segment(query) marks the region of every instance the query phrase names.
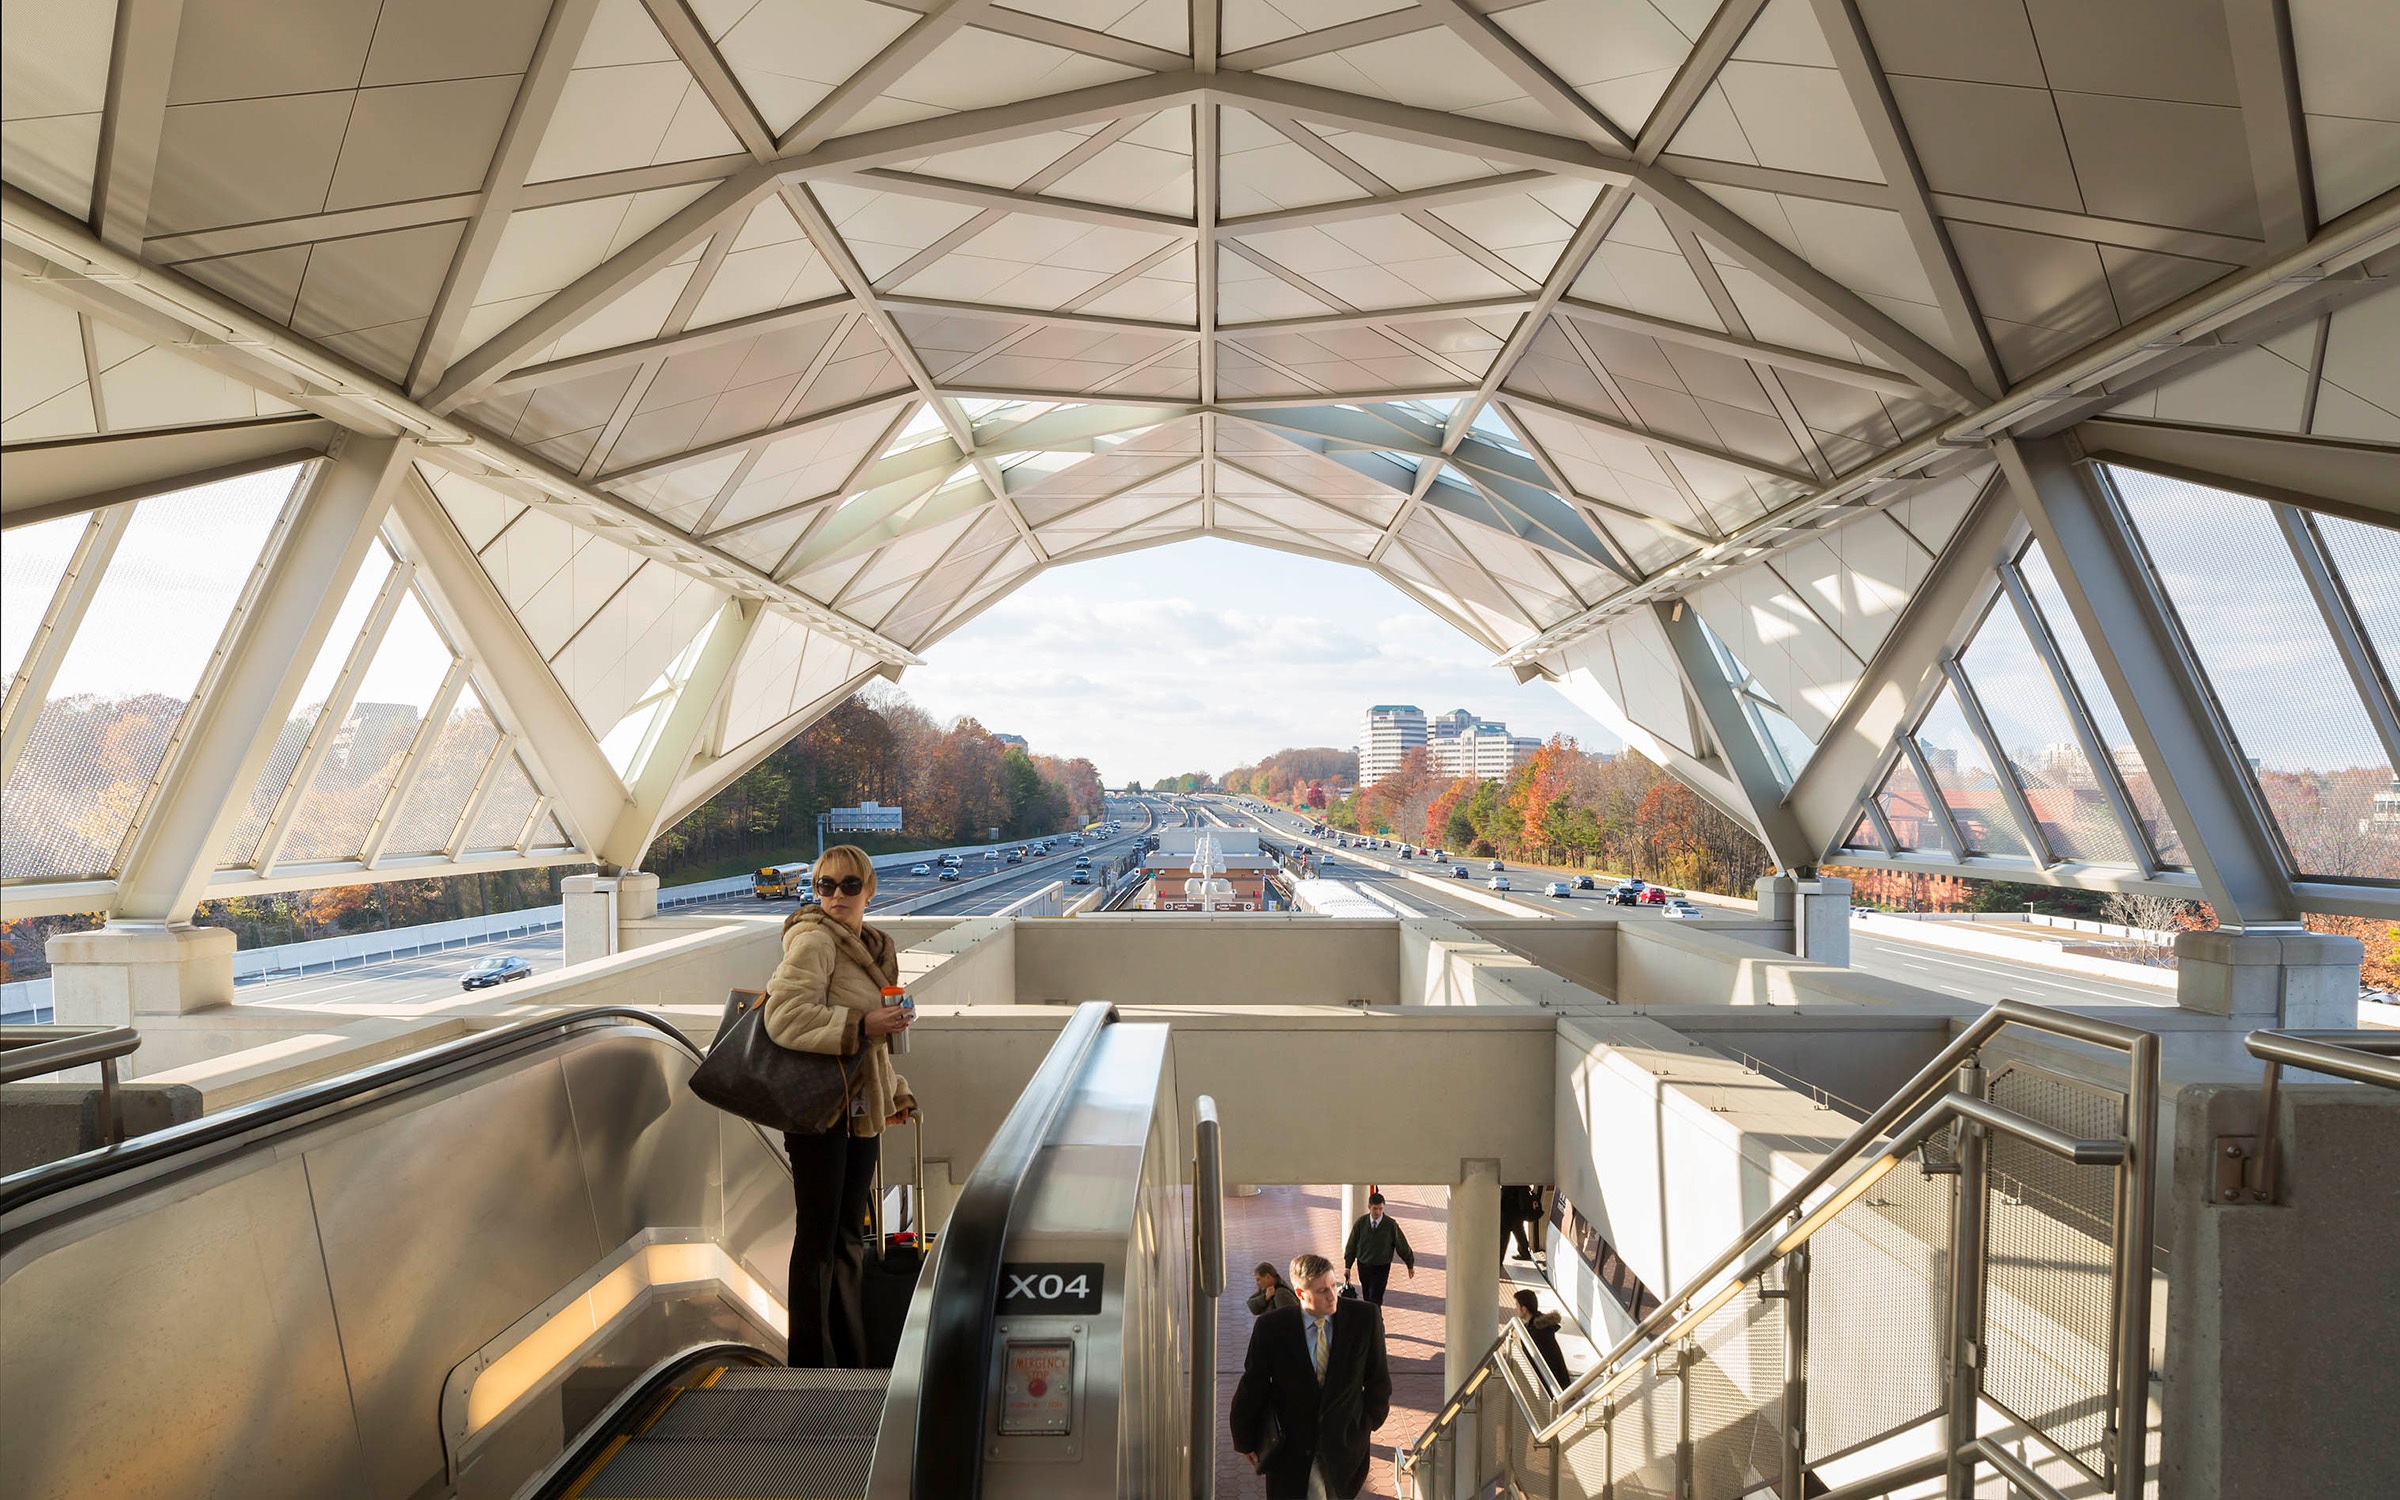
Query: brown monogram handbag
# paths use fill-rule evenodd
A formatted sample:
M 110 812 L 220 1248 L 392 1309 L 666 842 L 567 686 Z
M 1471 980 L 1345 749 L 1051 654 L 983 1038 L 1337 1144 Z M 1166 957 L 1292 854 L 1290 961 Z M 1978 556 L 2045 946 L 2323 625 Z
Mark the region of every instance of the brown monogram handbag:
M 764 991 L 731 990 L 718 1034 L 689 1081 L 692 1092 L 707 1103 L 773 1131 L 815 1135 L 844 1127 L 866 1060 L 866 1050 L 842 1057 L 782 1047 L 767 1034 L 763 1019 Z

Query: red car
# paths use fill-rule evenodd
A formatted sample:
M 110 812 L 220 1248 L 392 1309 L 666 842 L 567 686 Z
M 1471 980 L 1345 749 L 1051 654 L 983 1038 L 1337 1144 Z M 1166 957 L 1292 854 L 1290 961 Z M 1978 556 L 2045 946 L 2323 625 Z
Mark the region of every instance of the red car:
M 1681 896 L 1681 892 L 1670 893 L 1662 888 L 1653 885 L 1645 887 L 1638 897 L 1638 903 L 1644 905 L 1665 905 L 1671 895 Z

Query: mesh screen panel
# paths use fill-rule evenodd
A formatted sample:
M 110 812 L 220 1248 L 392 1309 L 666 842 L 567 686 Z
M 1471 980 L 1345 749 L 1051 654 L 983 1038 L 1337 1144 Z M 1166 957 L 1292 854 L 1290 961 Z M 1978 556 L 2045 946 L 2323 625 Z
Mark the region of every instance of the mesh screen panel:
M 1948 843 L 1933 813 L 1930 798 L 1910 762 L 1904 758 L 1897 760 L 1875 798 L 1893 834 L 1897 852 L 1915 850 L 1944 850 Z
M 539 795 L 518 757 L 513 756 L 496 771 L 493 786 L 463 846 L 473 852 L 515 848 Z
M 393 565 L 388 552 L 379 540 L 371 545 L 302 687 L 293 712 L 280 733 L 250 793 L 245 809 L 220 855 L 221 866 L 238 867 L 251 863 L 274 809 L 298 767 L 330 693 L 359 640 L 365 621 L 386 583 Z
M 1605 1492 L 1608 1464 L 1608 1435 L 1603 1428 L 1596 1425 L 1579 1430 L 1572 1428 L 1559 1439 L 1558 1492 L 1561 1500 L 1598 1500 Z
M 75 514 L 12 529 L 0 554 L 0 686 L 13 679 L 23 666 L 26 652 L 57 593 L 75 551 L 92 522 L 90 517 Z
M 2113 1350 L 2113 1244 L 2116 1173 L 2112 1168 L 2074 1165 L 2003 1133 L 1991 1141 L 1986 1256 L 1987 1271 L 1984 1390 L 1989 1400 L 2047 1435 L 2055 1444 L 2105 1478 L 2109 1461 L 2108 1426 Z M 1994 1075 L 1989 1091 L 1994 1102 L 2085 1139 L 2115 1138 L 2122 1130 L 2124 1103 L 2118 1094 L 2034 1069 L 2011 1064 Z
M 2039 543 L 2030 546 L 2020 560 L 2021 572 L 2045 626 L 2068 669 L 2126 789 L 2137 818 L 2162 864 L 2188 866 L 2189 856 L 2165 809 L 2144 761 L 2104 681 L 2095 658 L 2074 617 Z
M 1680 1438 L 1682 1383 L 1671 1375 L 1662 1378 L 1654 1366 L 1619 1394 L 1611 1462 L 1617 1500 L 1677 1500 L 1676 1453 Z
M 39 714 L 0 799 L 0 877 L 107 875 L 214 653 L 291 491 L 294 470 L 282 468 L 139 502 L 42 704 L 23 704 L 18 712 Z
M 398 855 L 439 853 L 445 848 L 481 773 L 498 743 L 499 735 L 487 709 L 469 687 L 443 725 L 428 752 L 428 761 L 397 813 L 383 852 Z
M 1699 1356 L 1687 1369 L 1685 1399 L 1689 1407 L 1695 1500 L 1734 1500 L 1780 1479 L 1780 1435 L 1784 1422 L 1785 1335 L 1784 1302 L 1760 1299 L 1753 1291 L 1745 1291 L 1703 1322 L 1695 1337 Z
M 454 659 L 414 592 L 402 601 L 360 682 L 356 698 L 333 738 L 330 749 L 292 815 L 291 832 L 280 851 L 279 861 L 341 860 L 355 857 L 414 743 L 422 721 Z
M 1944 686 L 1914 737 L 1970 852 L 2018 857 L 2027 855 L 1989 758 L 1973 731 L 1952 687 Z
M 1809 1286 L 1807 1456 L 1812 1465 L 1914 1425 L 1941 1405 L 1952 1178 L 1925 1176 L 1913 1165 L 1903 1163 L 1812 1238 Z
M 1965 673 L 2051 850 L 2064 859 L 2130 866 L 2134 861 L 2107 796 L 2079 742 L 2051 672 L 2035 650 L 2013 605 L 2004 599 L 1993 607 L 1961 661 Z
M 1515 1397 L 1492 1401 L 1491 1406 L 1506 1408 L 1503 1446 L 1509 1475 L 1526 1500 L 1553 1500 L 1557 1490 L 1550 1445 L 1533 1442 L 1534 1423 Z M 1510 1366 L 1510 1378 L 1518 1391 L 1547 1392 L 1546 1374 L 1514 1344 L 1504 1347 L 1503 1357 Z M 1546 1410 L 1546 1400 L 1529 1403 L 1536 1413 Z

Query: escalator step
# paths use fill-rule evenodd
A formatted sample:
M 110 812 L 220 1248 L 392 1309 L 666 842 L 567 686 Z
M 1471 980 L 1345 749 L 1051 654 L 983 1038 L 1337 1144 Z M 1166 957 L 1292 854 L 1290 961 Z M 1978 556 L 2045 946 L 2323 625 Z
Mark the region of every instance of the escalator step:
M 728 1367 L 708 1387 L 717 1390 L 750 1389 L 856 1391 L 872 1390 L 880 1394 L 887 1388 L 891 1371 L 879 1369 L 800 1369 L 773 1366 L 769 1367 Z
M 685 1440 L 644 1438 L 622 1448 L 599 1475 L 579 1491 L 581 1500 L 859 1500 L 866 1490 L 873 1451 L 872 1436 L 817 1439 L 742 1440 Z
M 724 1389 L 722 1380 L 715 1388 L 687 1390 L 636 1440 L 693 1439 L 873 1438 L 879 1423 L 883 1402 L 881 1390 L 824 1390 Z

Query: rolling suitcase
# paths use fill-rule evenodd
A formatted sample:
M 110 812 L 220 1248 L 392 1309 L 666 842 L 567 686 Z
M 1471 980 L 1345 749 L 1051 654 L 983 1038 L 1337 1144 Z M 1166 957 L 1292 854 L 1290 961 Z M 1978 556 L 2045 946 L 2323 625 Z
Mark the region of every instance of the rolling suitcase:
M 893 1364 L 910 1303 L 929 1254 L 931 1236 L 925 1232 L 923 1113 L 921 1107 L 914 1118 L 914 1174 L 910 1186 L 907 1228 L 886 1233 L 881 1218 L 882 1196 L 880 1178 L 876 1195 L 875 1250 L 865 1261 L 861 1301 L 867 1342 L 867 1366 L 887 1369 Z

